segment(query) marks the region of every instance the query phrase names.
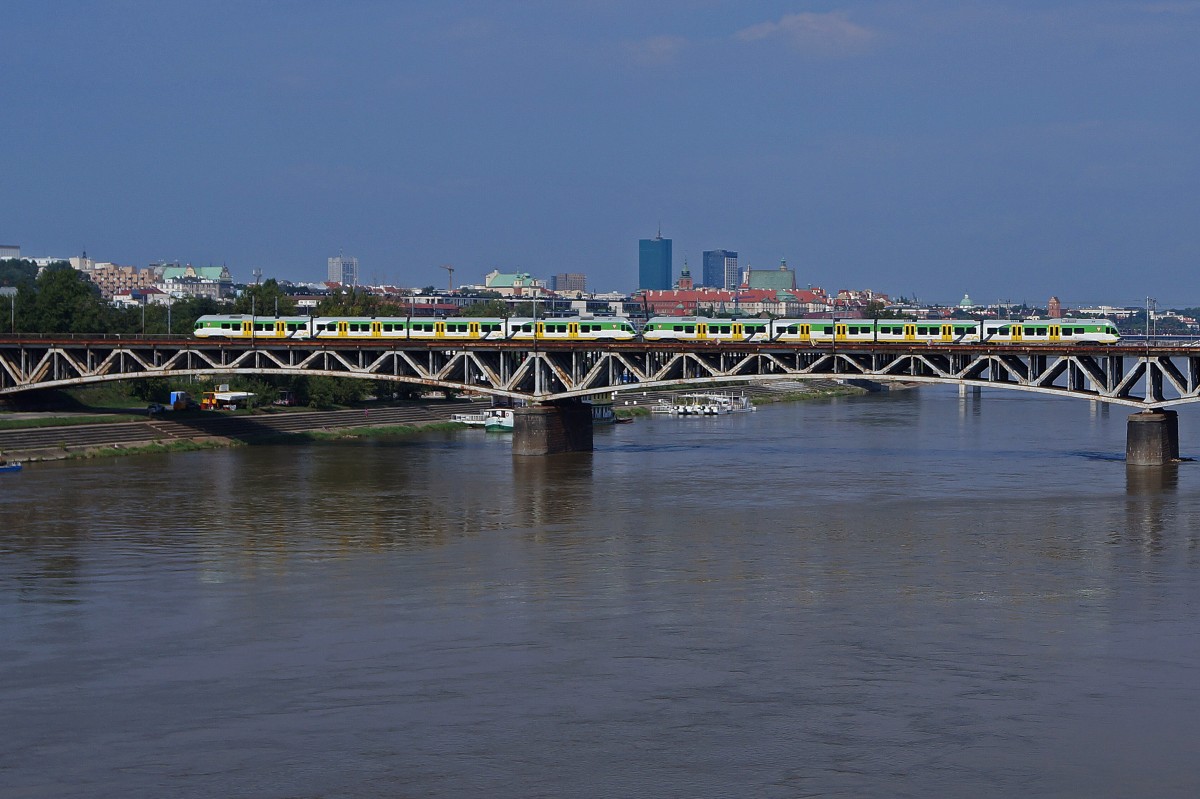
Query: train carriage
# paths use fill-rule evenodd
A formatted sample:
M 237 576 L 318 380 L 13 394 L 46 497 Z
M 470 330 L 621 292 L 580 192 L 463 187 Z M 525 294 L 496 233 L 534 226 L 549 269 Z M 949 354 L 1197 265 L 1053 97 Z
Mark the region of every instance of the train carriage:
M 350 339 L 373 338 L 396 339 L 472 340 L 498 339 L 504 337 L 504 319 L 472 318 L 438 319 L 415 317 L 318 317 L 315 321 L 315 337 L 323 339 Z
M 312 319 L 308 317 L 273 317 L 242 315 L 202 315 L 195 321 L 193 333 L 196 337 L 295 339 L 306 339 L 312 336 Z
M 628 319 L 624 317 L 598 317 L 592 318 L 570 317 L 540 319 L 526 318 L 514 318 L 507 320 L 509 324 L 509 338 L 517 340 L 630 340 L 636 337 L 637 333 Z

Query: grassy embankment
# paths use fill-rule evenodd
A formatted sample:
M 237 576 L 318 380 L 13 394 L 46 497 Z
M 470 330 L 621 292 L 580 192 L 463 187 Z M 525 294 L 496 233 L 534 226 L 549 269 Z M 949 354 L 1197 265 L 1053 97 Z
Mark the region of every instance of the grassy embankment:
M 861 396 L 870 392 L 857 386 L 840 385 L 831 387 L 820 387 L 811 390 L 773 393 L 769 395 L 751 397 L 751 403 L 755 405 L 770 404 L 784 402 L 791 402 L 843 396 Z

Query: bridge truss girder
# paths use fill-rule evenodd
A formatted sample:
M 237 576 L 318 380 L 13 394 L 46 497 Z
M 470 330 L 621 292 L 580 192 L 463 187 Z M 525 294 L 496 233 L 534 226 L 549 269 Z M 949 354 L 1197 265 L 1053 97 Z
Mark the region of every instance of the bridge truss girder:
M 829 347 L 688 343 L 515 343 L 435 344 L 431 343 L 215 342 L 156 340 L 14 340 L 0 341 L 0 395 L 111 380 L 194 375 L 315 375 L 396 381 L 458 391 L 466 390 L 542 402 L 678 384 L 718 384 L 744 380 L 863 379 L 999 387 L 1072 396 L 1149 409 L 1200 401 L 1200 352 L 1189 348 L 1065 347 L 895 346 Z

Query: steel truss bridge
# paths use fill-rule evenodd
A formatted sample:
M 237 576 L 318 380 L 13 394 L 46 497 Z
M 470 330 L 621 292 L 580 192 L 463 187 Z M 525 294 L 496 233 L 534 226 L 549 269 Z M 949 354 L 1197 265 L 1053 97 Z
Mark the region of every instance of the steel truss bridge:
M 540 341 L 463 342 L 395 341 L 221 341 L 158 337 L 57 337 L 0 338 L 0 397 L 34 389 L 59 388 L 101 381 L 180 376 L 312 375 L 392 381 L 457 391 L 470 391 L 543 403 L 685 383 L 699 385 L 751 380 L 858 379 L 885 383 L 895 381 L 1006 388 L 1102 401 L 1147 410 L 1200 401 L 1200 347 L 1175 344 L 1072 345 L 832 344 L 821 345 L 768 343 Z

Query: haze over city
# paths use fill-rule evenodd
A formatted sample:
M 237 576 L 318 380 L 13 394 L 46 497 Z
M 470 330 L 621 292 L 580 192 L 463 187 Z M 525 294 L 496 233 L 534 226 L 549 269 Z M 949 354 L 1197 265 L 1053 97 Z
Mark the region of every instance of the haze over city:
M 743 264 L 767 269 L 786 257 L 802 284 L 862 288 L 953 303 L 967 291 L 977 300 L 1097 302 L 1200 305 L 1196 137 L 1200 113 L 1200 2 L 594 2 L 262 4 L 24 3 L 6 9 L 0 76 L 6 118 L 0 137 L 6 157 L 0 191 L 0 239 L 32 257 L 79 255 L 141 266 L 161 260 L 228 265 L 237 278 L 325 279 L 326 259 L 342 250 L 359 258 L 363 281 L 442 286 L 447 262 L 469 283 L 491 270 L 586 274 L 592 291 L 636 289 L 639 237 L 673 238 L 676 274 L 686 258 L 694 271 L 704 249 L 736 249 Z

